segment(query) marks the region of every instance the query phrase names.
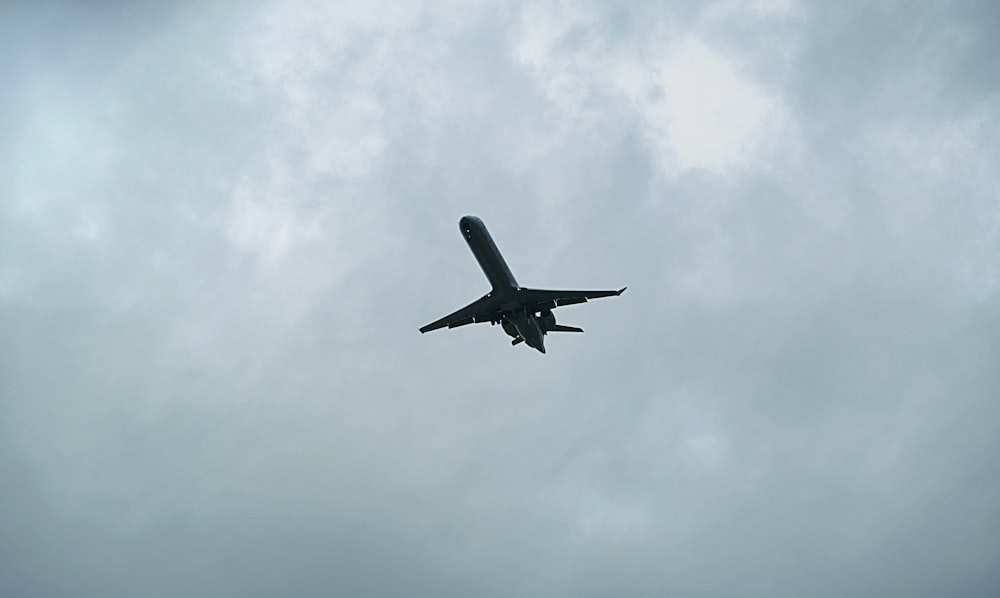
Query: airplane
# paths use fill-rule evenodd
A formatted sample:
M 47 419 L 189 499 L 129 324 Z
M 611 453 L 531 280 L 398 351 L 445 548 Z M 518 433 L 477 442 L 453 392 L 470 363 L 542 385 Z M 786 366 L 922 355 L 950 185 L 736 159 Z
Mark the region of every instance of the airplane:
M 474 323 L 490 322 L 492 326 L 500 323 L 504 332 L 513 338 L 511 345 L 515 346 L 522 342 L 544 354 L 544 336 L 549 332 L 584 332 L 581 328 L 557 324 L 552 310 L 561 306 L 582 303 L 592 299 L 621 295 L 627 287 L 617 290 L 587 291 L 533 289 L 520 286 L 506 263 L 482 220 L 473 216 L 463 216 L 458 223 L 462 234 L 492 287 L 486 295 L 464 307 L 419 329 L 423 333 L 442 328 L 454 328 Z

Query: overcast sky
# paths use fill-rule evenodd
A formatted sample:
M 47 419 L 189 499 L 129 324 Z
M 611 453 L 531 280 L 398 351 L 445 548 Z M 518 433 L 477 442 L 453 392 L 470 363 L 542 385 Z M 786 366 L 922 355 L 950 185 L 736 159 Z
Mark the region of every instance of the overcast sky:
M 0 594 L 7 596 L 996 596 L 1000 573 L 1000 10 L 994 0 L 944 2 L 748 0 L 684 2 L 407 0 L 399 2 L 80 3 L 6 2 L 0 8 L 0 570 Z M 477 298 L 489 287 L 456 227 L 465 213 L 482 217 L 520 283 L 538 288 L 630 288 L 623 296 L 557 310 L 560 323 L 585 327 L 584 335 L 549 335 L 544 356 L 485 324 L 421 335 L 417 328 Z

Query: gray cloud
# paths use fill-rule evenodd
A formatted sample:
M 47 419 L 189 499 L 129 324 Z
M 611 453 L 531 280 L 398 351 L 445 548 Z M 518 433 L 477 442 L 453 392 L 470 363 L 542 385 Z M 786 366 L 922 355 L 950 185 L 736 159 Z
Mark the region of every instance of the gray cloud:
M 593 3 L 455 3 L 189 5 L 147 11 L 13 5 L 0 21 L 13 50 L 0 57 L 5 103 L 0 113 L 0 479 L 0 593 L 12 595 L 837 595 L 988 595 L 998 582 L 998 276 L 997 78 L 992 65 L 996 11 L 987 2 L 927 6 L 726 1 L 673 7 Z M 483 216 L 521 283 L 539 286 L 631 286 L 622 298 L 564 310 L 559 320 L 587 328 L 585 336 L 551 338 L 547 356 L 514 349 L 488 325 L 420 336 L 416 328 L 479 295 L 486 285 L 456 230 L 465 212 Z

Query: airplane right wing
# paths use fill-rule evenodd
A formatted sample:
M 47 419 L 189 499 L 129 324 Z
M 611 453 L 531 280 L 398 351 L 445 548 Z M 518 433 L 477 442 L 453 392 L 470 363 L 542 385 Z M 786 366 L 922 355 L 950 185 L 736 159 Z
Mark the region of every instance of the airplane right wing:
M 539 309 L 552 309 L 559 306 L 582 303 L 592 299 L 621 295 L 627 287 L 617 290 L 610 290 L 588 291 L 534 289 L 526 288 L 519 289 L 516 295 L 520 303 Z
M 442 318 L 420 328 L 420 332 L 424 333 L 445 327 L 453 328 L 473 323 L 486 322 L 498 320 L 500 316 L 500 298 L 489 293 L 470 304 Z

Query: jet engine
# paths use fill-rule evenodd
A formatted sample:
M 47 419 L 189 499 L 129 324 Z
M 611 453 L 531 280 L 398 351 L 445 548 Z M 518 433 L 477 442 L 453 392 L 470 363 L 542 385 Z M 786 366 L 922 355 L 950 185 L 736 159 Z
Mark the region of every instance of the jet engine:
M 503 330 L 510 336 L 516 338 L 520 336 L 519 333 L 513 324 L 508 319 L 504 318 L 501 321 Z
M 550 309 L 547 309 L 540 312 L 538 316 L 538 320 L 541 327 L 544 332 L 552 331 L 556 325 L 556 320 L 554 315 Z
M 538 314 L 537 319 L 544 335 L 550 332 L 583 332 L 582 328 L 562 325 L 556 323 L 556 320 L 554 315 L 550 309 L 545 309 Z

